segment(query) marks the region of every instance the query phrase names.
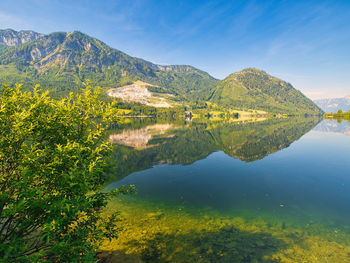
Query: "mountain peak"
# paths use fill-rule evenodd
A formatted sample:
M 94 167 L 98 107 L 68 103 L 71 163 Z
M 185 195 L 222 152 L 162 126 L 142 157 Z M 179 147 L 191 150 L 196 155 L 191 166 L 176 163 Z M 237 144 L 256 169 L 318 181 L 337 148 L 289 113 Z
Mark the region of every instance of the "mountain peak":
M 67 38 L 87 38 L 92 39 L 94 38 L 80 31 L 74 30 L 76 31 L 74 31 L 67 33 L 66 34 Z
M 231 75 L 219 83 L 216 90 L 211 98 L 215 103 L 242 109 L 247 109 L 264 110 L 268 112 L 283 113 L 305 114 L 306 113 L 319 114 L 323 112 L 310 100 L 304 96 L 301 92 L 297 90 L 290 84 L 268 74 L 262 70 L 254 68 L 247 68 Z
M 252 68 L 246 68 L 240 71 L 239 73 L 254 73 L 267 74 L 266 72 L 260 69 L 255 68 L 251 67 Z
M 250 74 L 263 76 L 268 77 L 272 77 L 264 71 L 256 68 L 246 68 L 242 70 L 231 74 L 225 79 L 231 79 L 238 80 L 240 76 L 241 77 Z
M 42 34 L 41 34 L 31 30 L 26 30 L 16 31 L 12 29 L 6 29 L 4 30 L 0 30 L 0 44 L 3 44 L 7 46 L 16 46 L 30 42 L 43 37 L 46 35 Z

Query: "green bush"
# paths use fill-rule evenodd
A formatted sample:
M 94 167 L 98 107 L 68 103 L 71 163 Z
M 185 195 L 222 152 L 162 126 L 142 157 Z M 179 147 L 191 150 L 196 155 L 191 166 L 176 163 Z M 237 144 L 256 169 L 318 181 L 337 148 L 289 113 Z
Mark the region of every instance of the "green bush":
M 36 88 L 31 92 L 23 92 L 19 85 L 13 88 L 6 86 L 0 87 L 0 261 L 11 262 L 26 262 L 30 261 L 51 262 L 78 262 L 95 261 L 95 252 L 104 237 L 115 237 L 119 229 L 115 223 L 119 218 L 114 214 L 106 219 L 101 216 L 101 211 L 111 195 L 119 191 L 127 192 L 132 189 L 120 189 L 112 193 L 103 193 L 99 190 L 104 179 L 104 168 L 111 148 L 104 136 L 104 131 L 114 115 L 114 107 L 99 100 L 99 91 L 93 92 L 89 86 L 79 95 L 70 94 L 67 98 L 59 100 L 51 99 L 47 93 L 42 93 Z

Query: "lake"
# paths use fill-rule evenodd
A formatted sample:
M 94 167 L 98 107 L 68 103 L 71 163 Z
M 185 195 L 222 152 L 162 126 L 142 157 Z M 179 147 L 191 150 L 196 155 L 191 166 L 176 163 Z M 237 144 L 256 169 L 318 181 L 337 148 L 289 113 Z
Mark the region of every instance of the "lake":
M 114 143 L 114 175 L 106 189 L 112 189 L 125 185 L 135 185 L 138 194 L 117 197 L 110 205 L 110 209 L 118 209 L 125 227 L 117 241 L 105 242 L 103 249 L 134 257 L 136 262 L 350 262 L 350 123 L 324 120 L 314 117 L 304 118 L 287 118 L 257 119 L 249 121 L 229 120 L 224 121 L 192 120 L 158 121 L 150 119 L 128 120 L 110 133 L 109 139 Z

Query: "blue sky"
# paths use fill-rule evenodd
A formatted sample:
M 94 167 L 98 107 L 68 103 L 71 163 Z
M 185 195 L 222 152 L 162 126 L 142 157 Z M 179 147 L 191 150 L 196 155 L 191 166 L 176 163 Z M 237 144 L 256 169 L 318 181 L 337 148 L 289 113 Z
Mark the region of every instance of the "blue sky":
M 79 30 L 103 41 L 113 47 L 132 55 L 160 64 L 188 64 L 203 70 L 220 79 L 232 73 L 247 67 L 254 67 L 262 69 L 293 84 L 297 88 L 312 98 L 334 97 L 350 95 L 350 1 L 291 1 L 195 1 L 111 0 L 97 1 L 29 0 L 0 0 L 0 28 L 29 29 L 44 33 Z

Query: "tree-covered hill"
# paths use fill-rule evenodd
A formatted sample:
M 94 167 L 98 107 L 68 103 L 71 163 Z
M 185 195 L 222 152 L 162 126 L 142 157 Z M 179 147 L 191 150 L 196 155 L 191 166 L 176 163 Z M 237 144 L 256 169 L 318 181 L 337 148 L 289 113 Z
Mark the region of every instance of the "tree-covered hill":
M 321 114 L 322 110 L 317 107 L 313 102 L 296 89 L 291 84 L 272 76 L 261 70 L 249 68 L 233 74 L 224 79 L 217 85 L 216 89 L 211 98 L 211 101 L 227 107 L 246 109 L 258 109 L 276 113 Z

